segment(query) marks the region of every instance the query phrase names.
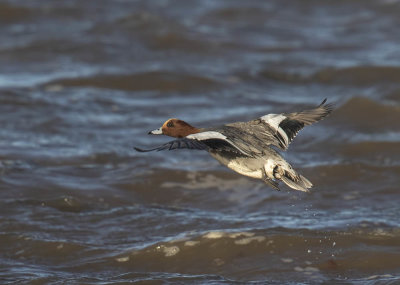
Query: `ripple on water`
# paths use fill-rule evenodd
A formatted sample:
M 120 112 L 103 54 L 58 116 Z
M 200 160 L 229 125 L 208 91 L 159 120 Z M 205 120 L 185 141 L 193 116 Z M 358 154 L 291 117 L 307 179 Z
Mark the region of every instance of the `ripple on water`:
M 118 283 L 137 282 L 182 284 L 201 283 L 226 284 L 255 281 L 275 283 L 395 283 L 399 281 L 399 181 L 400 62 L 398 29 L 400 9 L 398 1 L 260 1 L 106 1 L 58 1 L 38 0 L 34 1 L 8 1 L 0 4 L 0 210 L 0 280 L 10 283 Z M 177 151 L 140 154 L 133 151 L 132 146 L 151 146 L 163 143 L 170 138 L 145 135 L 148 131 L 157 128 L 169 117 L 179 117 L 199 127 L 249 120 L 268 113 L 290 112 L 311 108 L 326 98 L 337 105 L 334 113 L 323 121 L 301 131 L 284 156 L 315 185 L 310 193 L 296 193 L 283 186 L 280 192 L 270 189 L 260 181 L 241 176 L 221 166 L 204 152 Z

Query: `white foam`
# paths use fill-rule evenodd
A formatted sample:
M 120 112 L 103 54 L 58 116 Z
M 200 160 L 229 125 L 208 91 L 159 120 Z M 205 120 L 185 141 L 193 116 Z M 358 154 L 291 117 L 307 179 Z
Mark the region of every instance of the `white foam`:
M 366 278 L 366 280 L 371 280 L 385 278 L 391 278 L 394 276 L 389 274 L 385 274 L 383 275 L 373 275 Z
M 165 247 L 163 248 L 163 252 L 164 252 L 166 257 L 168 257 L 176 255 L 180 250 L 178 246 L 173 246 L 169 247 Z
M 119 262 L 125 262 L 129 261 L 130 257 L 128 256 L 124 257 L 116 258 L 116 261 Z
M 305 270 L 301 267 L 299 266 L 295 266 L 297 267 L 294 267 L 294 270 L 298 272 L 301 272 Z
M 229 237 L 232 238 L 236 238 L 241 236 L 250 237 L 251 237 L 255 235 L 255 233 L 249 232 L 235 232 L 237 233 L 233 233 L 229 234 Z
M 45 86 L 45 90 L 48 92 L 59 92 L 63 90 L 64 88 L 64 86 L 57 84 L 53 84 Z
M 289 263 L 293 262 L 293 259 L 291 258 L 281 258 L 281 261 L 285 263 Z
M 246 245 L 252 242 L 252 241 L 263 242 L 266 238 L 262 236 L 253 236 L 255 237 L 251 237 L 240 239 L 235 241 L 235 244 L 240 245 Z
M 315 267 L 308 266 L 304 268 L 305 271 L 310 272 L 318 272 L 319 270 L 319 269 Z
M 274 243 L 274 241 L 272 240 L 268 240 L 266 244 L 268 246 Z
M 223 232 L 217 231 L 213 231 L 215 232 L 210 232 L 204 235 L 203 238 L 214 239 L 223 238 L 221 237 L 225 236 L 225 233 Z
M 217 259 L 213 259 L 215 260 L 213 261 L 215 265 L 220 266 L 224 264 L 225 264 L 225 260 L 224 262 L 221 258 L 215 258 Z
M 200 243 L 200 241 L 186 241 L 184 244 L 184 246 L 190 246 L 188 247 L 193 246 L 194 246 Z

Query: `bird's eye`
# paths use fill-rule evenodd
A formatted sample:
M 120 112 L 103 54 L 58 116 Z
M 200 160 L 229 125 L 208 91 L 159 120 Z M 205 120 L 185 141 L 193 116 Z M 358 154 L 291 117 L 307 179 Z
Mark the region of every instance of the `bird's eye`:
M 172 121 L 171 121 L 167 123 L 167 127 L 171 128 L 175 126 L 174 125 Z

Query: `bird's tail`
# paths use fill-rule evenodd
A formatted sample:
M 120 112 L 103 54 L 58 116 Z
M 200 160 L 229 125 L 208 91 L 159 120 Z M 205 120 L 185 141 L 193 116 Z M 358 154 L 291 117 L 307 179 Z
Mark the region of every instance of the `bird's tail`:
M 277 165 L 274 169 L 274 177 L 279 180 L 283 182 L 289 187 L 293 189 L 308 192 L 309 190 L 313 185 L 308 179 L 303 176 L 299 174 L 288 164 L 284 165 Z

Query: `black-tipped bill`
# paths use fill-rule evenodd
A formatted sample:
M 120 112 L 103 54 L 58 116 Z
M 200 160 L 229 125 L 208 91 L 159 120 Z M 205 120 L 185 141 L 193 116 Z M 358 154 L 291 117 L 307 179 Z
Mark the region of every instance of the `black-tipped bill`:
M 159 135 L 164 134 L 162 132 L 162 128 L 160 128 L 149 132 L 148 134 L 155 135 Z

